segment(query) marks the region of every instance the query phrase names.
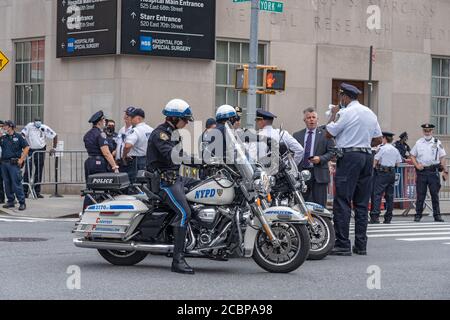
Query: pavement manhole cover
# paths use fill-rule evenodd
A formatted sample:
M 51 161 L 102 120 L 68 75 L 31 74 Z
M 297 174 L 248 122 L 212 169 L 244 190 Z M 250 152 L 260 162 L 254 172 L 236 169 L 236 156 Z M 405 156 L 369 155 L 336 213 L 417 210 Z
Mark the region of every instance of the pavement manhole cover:
M 34 238 L 16 237 L 9 237 L 7 238 L 0 238 L 0 242 L 39 242 L 48 241 L 48 239 L 42 238 Z

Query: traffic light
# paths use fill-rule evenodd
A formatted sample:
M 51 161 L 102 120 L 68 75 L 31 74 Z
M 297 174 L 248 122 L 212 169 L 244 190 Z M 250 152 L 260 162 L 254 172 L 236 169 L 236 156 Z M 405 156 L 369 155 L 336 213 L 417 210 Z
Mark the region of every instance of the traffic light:
M 284 91 L 285 91 L 286 83 L 286 71 L 282 70 L 268 69 L 265 74 L 265 90 Z
M 236 70 L 235 89 L 238 90 L 244 90 L 242 91 L 248 90 L 248 69 L 238 69 Z

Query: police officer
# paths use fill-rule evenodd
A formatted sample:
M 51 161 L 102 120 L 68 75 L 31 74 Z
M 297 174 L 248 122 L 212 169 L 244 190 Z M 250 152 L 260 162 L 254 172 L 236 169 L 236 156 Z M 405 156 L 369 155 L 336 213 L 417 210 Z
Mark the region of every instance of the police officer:
M 206 163 L 210 163 L 211 160 L 216 159 L 223 159 L 224 162 L 226 162 L 227 156 L 226 148 L 226 144 L 225 123 L 229 122 L 233 128 L 238 120 L 238 116 L 236 111 L 234 107 L 229 105 L 222 105 L 217 109 L 216 114 L 216 120 L 217 124 L 215 129 L 210 130 L 206 140 L 210 140 L 208 141 L 204 140 L 207 144 L 205 151 L 203 154 L 203 161 Z
M 384 218 L 384 224 L 390 224 L 393 216 L 394 192 L 396 176 L 395 170 L 398 165 L 403 160 L 398 150 L 392 145 L 394 134 L 389 132 L 383 132 L 383 142 L 384 144 L 380 149 L 375 156 L 374 166 L 375 170 L 374 179 L 374 201 L 372 204 L 372 209 L 370 215 L 370 224 L 379 224 L 380 209 L 383 195 L 385 193 L 386 205 L 386 212 Z
M 429 188 L 432 200 L 433 213 L 435 222 L 444 222 L 441 216 L 439 201 L 439 192 L 441 187 L 440 176 L 439 172 L 443 172 L 443 177 L 444 181 L 448 180 L 448 172 L 445 159 L 446 153 L 441 143 L 438 139 L 433 137 L 433 130 L 435 126 L 431 124 L 422 125 L 424 136 L 420 139 L 417 142 L 411 151 L 411 159 L 416 169 L 417 178 L 416 182 L 417 196 L 415 222 L 420 222 L 422 217 L 427 190 Z
M 153 129 L 144 122 L 145 116 L 145 111 L 137 107 L 130 115 L 133 128 L 126 137 L 125 142 L 125 146 L 122 157 L 122 162 L 125 166 L 131 182 L 134 182 L 138 171 L 146 169 L 148 141 Z
M 191 216 L 191 211 L 186 199 L 185 191 L 185 187 L 188 188 L 198 182 L 192 179 L 181 177 L 179 173 L 181 163 L 172 157 L 174 149 L 177 151 L 182 152 L 180 140 L 176 140 L 173 136 L 175 130 L 182 129 L 191 121 L 193 121 L 193 115 L 190 107 L 187 102 L 179 99 L 174 99 L 167 104 L 162 113 L 166 116 L 166 121 L 155 129 L 151 134 L 148 145 L 147 156 L 148 170 L 160 172 L 161 178 L 161 190 L 160 195 L 165 203 L 172 209 L 175 214 L 172 223 L 174 238 L 174 251 L 171 271 L 186 274 L 194 274 L 194 270 L 188 265 L 184 258 L 185 242 L 187 230 L 187 225 Z
M 1 146 L 0 148 L 0 204 L 3 204 L 5 201 L 4 182 L 3 183 L 1 164 Z M 0 138 L 4 135 L 4 131 L 3 129 L 4 123 L 1 119 L 0 122 Z
M 106 121 L 106 126 L 104 130 L 105 134 L 106 134 L 108 143 L 109 145 L 109 149 L 113 156 L 115 157 L 115 152 L 116 154 L 118 135 L 116 131 L 115 132 L 116 126 L 115 121 L 110 119 L 109 119 L 107 120 Z
M 114 159 L 109 149 L 109 146 L 106 135 L 103 131 L 105 124 L 105 117 L 103 111 L 99 111 L 92 116 L 89 121 L 94 126 L 85 135 L 83 139 L 88 155 L 89 156 L 84 165 L 85 171 L 85 178 L 87 183 L 89 175 L 101 173 L 112 172 L 118 173 L 119 166 L 115 163 Z M 92 202 L 85 196 L 84 207 L 85 209 Z
M 326 128 L 328 138 L 335 137 L 338 157 L 335 177 L 336 195 L 333 205 L 334 221 L 336 236 L 335 247 L 331 253 L 332 255 L 351 256 L 351 242 L 349 238 L 349 228 L 351 216 L 351 206 L 353 201 L 355 216 L 355 243 L 352 252 L 359 255 L 367 255 L 367 247 L 368 204 L 371 193 L 373 166 L 373 159 L 371 147 L 382 143 L 382 133 L 375 114 L 368 108 L 360 104 L 357 99 L 361 91 L 352 85 L 342 83 L 340 93 L 340 105 L 333 108 L 330 122 Z
M 45 155 L 45 151 L 47 150 L 46 141 L 48 139 L 53 139 L 53 147 L 49 153 L 53 155 L 57 146 L 58 139 L 57 135 L 53 129 L 42 123 L 41 119 L 37 117 L 34 121 L 26 125 L 21 132 L 30 147 L 29 157 L 27 159 L 27 164 L 25 167 L 24 182 L 28 183 L 33 171 L 33 163 L 36 171 L 34 173 L 35 193 L 38 198 L 45 198 L 40 194 L 41 190 L 41 185 L 39 184 L 42 180 L 42 175 L 44 167 Z M 29 191 L 28 189 L 28 185 L 24 185 L 24 191 L 27 198 Z
M 126 172 L 121 164 L 122 164 L 122 157 L 125 146 L 125 141 L 127 137 L 131 132 L 133 128 L 131 121 L 131 116 L 136 108 L 134 107 L 128 107 L 124 112 L 123 121 L 124 119 L 124 126 L 119 130 L 117 140 L 117 145 L 115 153 L 115 158 L 120 167 L 120 171 L 122 172 Z
M 283 141 L 287 148 L 294 153 L 294 160 L 298 166 L 303 161 L 304 153 L 304 149 L 301 144 L 286 131 L 285 130 L 281 131 L 273 128 L 273 121 L 278 117 L 268 111 L 266 111 L 259 109 L 261 110 L 257 110 L 256 120 L 256 128 L 259 130 L 258 135 L 260 142 L 251 144 L 249 152 L 252 159 L 255 159 L 255 146 L 257 146 L 257 155 L 256 159 L 260 159 L 269 154 L 274 144 L 279 145 L 280 141 Z
M 15 197 L 17 197 L 19 204 L 19 210 L 22 211 L 26 209 L 25 196 L 22 184 L 22 175 L 21 170 L 29 152 L 29 147 L 26 141 L 21 134 L 15 132 L 16 125 L 13 121 L 9 120 L 4 123 L 4 129 L 6 134 L 0 137 L 0 147 L 2 150 L 1 160 L 2 164 L 1 166 L 5 189 L 8 202 L 2 207 L 7 208 L 13 208 L 14 206 Z
M 399 151 L 403 159 L 404 160 L 405 160 L 409 157 L 411 150 L 410 146 L 407 143 L 408 139 L 408 135 L 407 132 L 404 132 L 399 136 L 400 140 L 395 143 L 395 146 Z

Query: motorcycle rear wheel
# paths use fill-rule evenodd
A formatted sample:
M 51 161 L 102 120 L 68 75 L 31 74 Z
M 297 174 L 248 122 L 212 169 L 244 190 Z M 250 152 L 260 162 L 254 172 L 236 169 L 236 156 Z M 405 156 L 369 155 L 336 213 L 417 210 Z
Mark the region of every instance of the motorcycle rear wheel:
M 275 235 L 281 241 L 281 245 L 278 249 L 272 245 L 266 234 L 262 231 L 259 232 L 256 238 L 253 256 L 254 261 L 262 268 L 267 271 L 273 273 L 289 273 L 299 268 L 305 261 L 308 255 L 310 248 L 310 237 L 306 225 L 283 223 L 276 223 L 271 227 Z
M 325 258 L 331 251 L 334 247 L 335 243 L 335 232 L 333 223 L 331 219 L 326 217 L 322 217 L 313 213 L 313 218 L 318 224 L 319 232 L 315 234 L 309 225 L 308 228 L 310 234 L 311 244 L 311 248 L 309 253 L 308 260 L 321 260 Z
M 147 252 L 137 251 L 129 251 L 107 250 L 99 250 L 98 251 L 103 258 L 110 263 L 114 265 L 121 266 L 132 266 L 138 264 L 146 258 L 148 254 Z

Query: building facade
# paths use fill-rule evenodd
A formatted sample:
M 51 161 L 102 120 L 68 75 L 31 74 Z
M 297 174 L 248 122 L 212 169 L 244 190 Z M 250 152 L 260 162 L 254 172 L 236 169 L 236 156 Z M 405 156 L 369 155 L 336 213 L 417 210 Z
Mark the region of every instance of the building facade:
M 450 113 L 450 0 L 284 0 L 284 13 L 260 12 L 259 63 L 275 65 L 287 71 L 287 87 L 285 92 L 272 96 L 259 96 L 257 104 L 279 115 L 278 123 L 292 132 L 303 128 L 302 109 L 317 106 L 323 124 L 328 106 L 335 98 L 339 83 L 344 80 L 353 82 L 365 91 L 361 102 L 368 103 L 369 47 L 374 46 L 375 54 L 372 108 L 378 115 L 382 128 L 399 133 L 407 130 L 414 141 L 421 135 L 420 124 L 431 121 L 438 126 L 437 131 L 449 149 L 450 121 L 448 117 Z M 155 126 L 162 121 L 161 110 L 170 99 L 176 97 L 185 99 L 191 104 L 198 120 L 205 120 L 214 114 L 216 107 L 224 103 L 246 107 L 246 96 L 234 90 L 234 70 L 242 64 L 248 62 L 248 43 L 250 19 L 249 4 L 223 0 L 216 1 L 216 60 L 206 60 L 119 55 L 71 58 L 56 58 L 56 0 L 0 0 L 0 50 L 10 59 L 10 63 L 0 74 L 0 119 L 14 119 L 22 126 L 39 114 L 58 133 L 67 150 L 83 149 L 82 136 L 89 128 L 88 118 L 100 108 L 111 118 L 120 121 L 124 109 L 130 105 L 143 107 L 147 112 L 149 125 Z

